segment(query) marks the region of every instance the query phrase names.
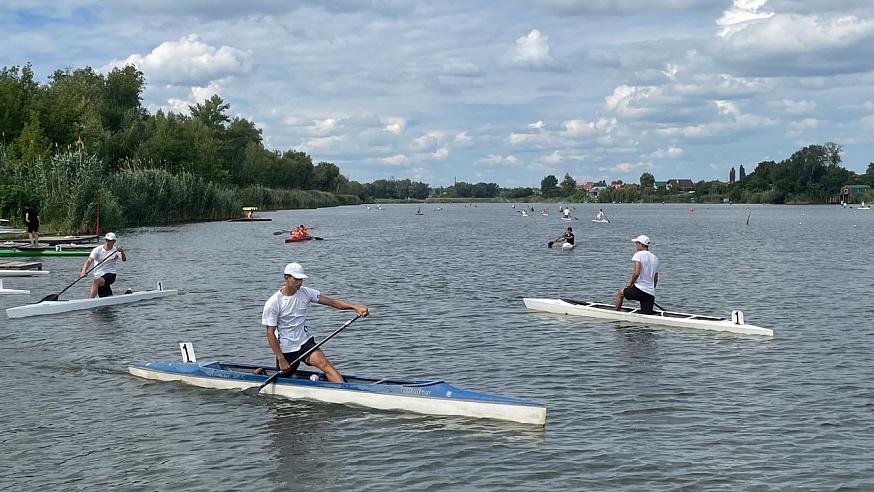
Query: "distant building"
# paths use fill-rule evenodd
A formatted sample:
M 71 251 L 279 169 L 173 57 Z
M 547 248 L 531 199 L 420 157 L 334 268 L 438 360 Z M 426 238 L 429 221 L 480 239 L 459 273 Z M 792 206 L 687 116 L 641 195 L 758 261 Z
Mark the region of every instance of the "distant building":
M 619 189 L 623 187 L 623 183 L 621 180 L 612 181 L 610 187 L 617 189 Z
M 869 192 L 873 189 L 868 185 L 846 185 L 841 188 L 840 196 L 840 200 L 847 203 L 852 203 L 852 196 Z
M 689 179 L 669 179 L 666 185 L 666 189 L 671 189 L 675 187 L 682 188 L 686 188 L 691 189 L 695 187 L 695 185 L 693 181 Z

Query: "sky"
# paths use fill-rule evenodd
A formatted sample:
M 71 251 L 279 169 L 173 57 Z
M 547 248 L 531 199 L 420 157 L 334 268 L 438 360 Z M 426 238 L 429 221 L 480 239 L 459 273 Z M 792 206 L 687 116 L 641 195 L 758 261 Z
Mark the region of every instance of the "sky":
M 728 180 L 730 169 L 742 165 L 749 175 L 761 161 L 781 161 L 805 146 L 834 142 L 844 147 L 842 166 L 862 174 L 874 157 L 874 2 L 867 0 L 582 0 L 421 1 L 413 0 L 58 0 L 5 0 L 0 7 L 0 66 L 32 65 L 40 83 L 57 69 L 91 67 L 102 73 L 133 63 L 146 77 L 143 105 L 150 110 L 182 112 L 216 94 L 232 106 L 227 114 L 248 119 L 263 130 L 264 145 L 273 150 L 303 150 L 315 161 L 334 162 L 350 180 L 366 183 L 379 179 L 408 179 L 445 187 L 456 181 L 497 183 L 500 187 L 539 186 L 545 175 L 570 176 L 579 183 L 602 180 L 637 183 L 644 172 L 657 179 Z

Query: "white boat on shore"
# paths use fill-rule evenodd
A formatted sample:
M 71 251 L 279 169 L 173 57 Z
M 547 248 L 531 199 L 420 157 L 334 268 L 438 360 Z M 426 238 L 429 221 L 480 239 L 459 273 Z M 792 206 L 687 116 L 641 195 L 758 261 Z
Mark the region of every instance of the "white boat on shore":
M 0 294 L 29 294 L 30 290 L 25 290 L 9 289 L 4 287 L 3 282 L 4 278 L 11 278 L 28 277 L 44 275 L 48 275 L 50 271 L 38 270 L 22 270 L 0 269 Z
M 140 291 L 103 297 L 69 300 L 43 301 L 36 303 L 6 309 L 6 313 L 9 318 L 20 318 L 32 316 L 55 314 L 98 307 L 125 304 L 141 301 L 166 297 L 178 294 L 178 290 L 164 290 L 160 281 L 155 290 Z
M 730 332 L 740 334 L 773 337 L 773 330 L 757 326 L 745 324 L 742 311 L 732 311 L 732 319 L 703 315 L 666 311 L 657 311 L 651 315 L 641 314 L 637 308 L 623 307 L 621 311 L 616 311 L 613 305 L 601 303 L 559 299 L 524 298 L 523 301 L 527 309 L 552 313 L 624 321 L 629 321 L 644 324 L 653 324 L 705 330 Z

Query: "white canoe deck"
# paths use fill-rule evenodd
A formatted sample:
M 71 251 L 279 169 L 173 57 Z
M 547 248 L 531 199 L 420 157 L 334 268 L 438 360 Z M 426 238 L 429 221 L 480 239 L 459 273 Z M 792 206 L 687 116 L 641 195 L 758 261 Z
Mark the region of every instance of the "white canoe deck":
M 773 336 L 773 330 L 757 326 L 736 322 L 723 318 L 711 316 L 667 311 L 657 311 L 651 315 L 640 314 L 638 309 L 623 307 L 621 311 L 615 311 L 613 305 L 601 303 L 556 299 L 523 298 L 523 302 L 528 309 L 558 314 L 582 316 L 623 321 L 630 321 L 643 324 L 653 324 L 716 331 L 720 331 L 746 335 Z
M 9 289 L 4 287 L 3 282 L 4 278 L 17 277 L 29 277 L 33 276 L 46 275 L 50 273 L 49 271 L 37 270 L 16 270 L 0 269 L 0 294 L 21 294 L 25 295 L 31 292 L 28 290 L 23 290 Z
M 127 294 L 117 294 L 112 296 L 100 298 L 50 301 L 42 301 L 37 303 L 6 309 L 6 313 L 9 318 L 20 318 L 41 315 L 57 314 L 71 311 L 82 310 L 105 306 L 124 304 L 176 295 L 178 290 L 164 290 L 160 288 L 156 290 L 140 291 Z

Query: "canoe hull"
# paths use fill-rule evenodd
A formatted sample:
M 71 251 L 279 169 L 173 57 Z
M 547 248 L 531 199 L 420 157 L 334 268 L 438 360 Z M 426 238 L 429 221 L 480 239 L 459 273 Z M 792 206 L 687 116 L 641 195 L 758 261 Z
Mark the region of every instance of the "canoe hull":
M 247 218 L 243 217 L 245 218 L 237 218 L 229 219 L 226 221 L 231 222 L 253 222 L 272 221 L 272 218 L 260 218 L 262 217 L 254 218 Z
M 572 244 L 565 242 L 562 245 L 562 249 L 568 250 L 574 248 L 575 244 Z
M 24 257 L 47 256 L 88 256 L 93 248 L 89 247 L 88 249 L 62 249 L 58 250 L 54 249 L 29 249 L 7 248 L 0 248 L 0 257 Z
M 593 219 L 592 222 L 597 223 L 609 223 L 609 220 L 603 219 Z
M 73 311 L 90 309 L 98 307 L 125 304 L 177 295 L 178 290 L 150 290 L 146 291 L 134 292 L 130 294 L 119 294 L 101 298 L 51 301 L 47 301 L 6 309 L 6 313 L 9 318 L 19 318 L 42 315 L 56 314 Z
M 614 320 L 697 329 L 729 332 L 738 334 L 764 336 L 773 337 L 773 330 L 748 324 L 736 323 L 727 319 L 709 316 L 665 311 L 650 315 L 639 314 L 638 309 L 625 308 L 621 311 L 615 311 L 612 305 L 601 303 L 551 299 L 524 298 L 523 301 L 527 309 L 558 314 L 571 315 Z
M 315 238 L 312 236 L 308 236 L 306 237 L 291 237 L 285 238 L 285 243 L 289 243 L 302 242 L 312 240 Z
M 526 424 L 545 425 L 546 407 L 540 403 L 465 390 L 440 381 L 373 378 L 345 375 L 347 383 L 333 383 L 325 381 L 311 381 L 308 375 L 319 374 L 307 371 L 297 371 L 294 378 L 279 378 L 262 390 L 261 394 L 347 405 L 357 405 L 383 410 L 397 410 L 431 415 L 458 416 L 507 420 Z M 259 368 L 265 369 L 268 374 L 275 372 L 274 368 L 248 364 L 229 364 L 213 361 L 200 362 L 131 362 L 128 367 L 129 374 L 142 378 L 163 381 L 176 381 L 205 388 L 239 390 L 257 387 L 267 379 L 267 374 L 261 375 L 251 372 Z

